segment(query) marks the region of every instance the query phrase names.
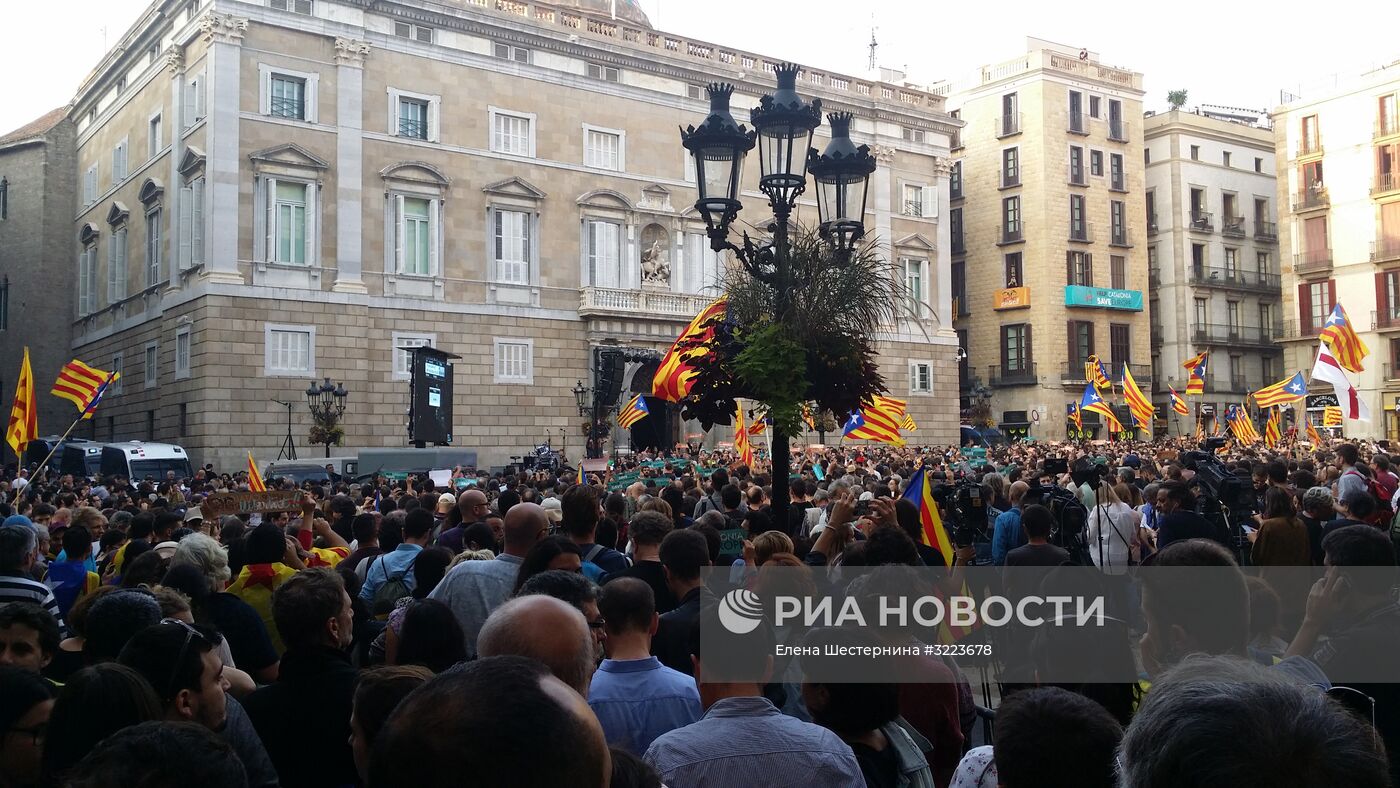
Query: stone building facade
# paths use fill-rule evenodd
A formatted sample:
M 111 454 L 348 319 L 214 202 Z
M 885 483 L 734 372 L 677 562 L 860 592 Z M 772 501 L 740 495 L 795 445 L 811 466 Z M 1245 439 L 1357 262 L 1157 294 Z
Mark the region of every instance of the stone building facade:
M 38 406 L 38 424 L 42 435 L 61 434 L 78 414 L 70 402 L 47 395 L 62 365 L 72 359 L 71 297 L 76 279 L 71 231 L 74 208 L 74 129 L 66 108 L 59 108 L 0 138 L 0 387 L 7 409 L 15 390 L 24 348 L 29 348 Z
M 96 439 L 178 440 L 198 460 L 233 466 L 248 448 L 261 460 L 274 456 L 287 428 L 282 402 L 294 402 L 294 439 L 303 446 L 309 422 L 302 393 L 310 381 L 329 377 L 349 390 L 344 451 L 406 444 L 407 346 L 427 344 L 455 354 L 455 445 L 479 450 L 482 464 L 498 465 L 548 439 L 579 457 L 584 432 L 572 389 L 579 380 L 612 405 L 643 389 L 658 356 L 713 295 L 722 260 L 707 249 L 678 125 L 700 122 L 708 108 L 702 85 L 719 79 L 737 84 L 734 106 L 740 122 L 772 83 L 773 59 L 653 30 L 632 3 L 617 18 L 584 4 L 323 0 L 162 0 L 153 5 L 95 71 L 76 99 L 79 206 L 73 231 L 80 285 L 73 344 L 94 365 L 120 367 L 125 382 L 90 428 Z M 926 308 L 922 318 L 890 326 L 881 343 L 883 373 L 896 395 L 908 394 L 922 443 L 955 441 L 955 339 L 949 311 L 948 141 L 957 128 L 941 97 L 912 86 L 807 69 L 800 90 L 857 116 L 853 132 L 879 154 L 867 221 Z M 692 439 L 701 431 L 658 403 L 647 445 Z M 757 161 L 750 161 L 743 188 L 746 208 L 739 221 L 762 224 Z M 804 198 L 798 220 L 815 223 L 815 204 Z M 624 449 L 636 435 L 614 430 L 613 441 Z
M 1369 408 L 1372 421 L 1345 421 L 1345 435 L 1400 440 L 1400 253 L 1400 117 L 1396 110 L 1400 80 L 1393 66 L 1350 78 L 1320 94 L 1292 99 L 1273 113 L 1275 149 L 1279 164 L 1277 187 L 1283 260 L 1283 338 L 1286 369 L 1312 370 L 1319 342 L 1317 337 L 1335 303 L 1341 303 L 1372 354 L 1364 362 L 1365 371 L 1348 376 Z M 1307 418 L 1319 424 L 1332 387 L 1318 382 L 1305 403 Z
M 1284 370 L 1281 348 L 1276 343 L 1282 321 L 1273 132 L 1258 112 L 1204 109 L 1194 111 L 1176 110 L 1144 118 L 1146 154 L 1146 233 L 1154 390 L 1153 399 L 1163 417 L 1173 423 L 1172 434 L 1192 431 L 1197 417 L 1207 420 L 1230 403 L 1242 403 L 1248 393 L 1273 383 L 1295 370 Z M 1191 416 L 1178 416 L 1170 410 L 1170 387 L 1184 394 L 1188 375 L 1182 364 L 1203 350 L 1211 350 L 1204 395 L 1190 398 Z
M 949 110 L 967 124 L 954 155 L 950 224 L 956 328 L 965 357 L 960 376 L 963 406 L 988 398 L 993 421 L 1010 435 L 1052 440 L 1066 436 L 1068 407 L 1079 400 L 1084 386 L 1084 362 L 1092 353 L 1111 366 L 1116 380 L 1124 363 L 1132 364 L 1134 377 L 1146 390 L 1151 375 L 1148 322 L 1143 295 L 1147 286 L 1142 149 L 1142 74 L 1101 64 L 1096 53 L 1031 38 L 1024 56 L 983 67 L 969 78 L 935 86 L 935 92 L 949 97 Z M 1084 424 L 1095 435 L 1099 428 L 1090 413 Z

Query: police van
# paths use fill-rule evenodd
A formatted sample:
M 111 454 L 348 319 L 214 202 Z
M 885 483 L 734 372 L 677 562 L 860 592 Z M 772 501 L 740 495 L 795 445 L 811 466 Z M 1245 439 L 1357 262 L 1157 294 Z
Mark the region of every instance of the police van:
M 149 443 L 138 441 L 108 443 L 101 448 L 100 470 L 103 476 L 122 476 L 133 482 L 148 480 L 164 480 L 169 472 L 173 471 L 175 479 L 185 479 L 193 477 L 193 470 L 185 450 L 178 445 L 161 443 Z

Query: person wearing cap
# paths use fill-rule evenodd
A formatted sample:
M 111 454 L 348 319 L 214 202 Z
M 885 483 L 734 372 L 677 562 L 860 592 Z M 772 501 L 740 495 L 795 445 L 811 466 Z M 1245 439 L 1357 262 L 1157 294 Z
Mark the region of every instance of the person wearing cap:
M 184 523 L 186 527 L 198 532 L 208 533 L 204 526 L 204 519 L 201 506 L 196 505 L 188 508 L 185 513 L 184 518 Z
M 563 518 L 562 503 L 559 498 L 554 497 L 550 497 L 543 500 L 540 505 L 549 521 L 552 529 L 562 522 Z

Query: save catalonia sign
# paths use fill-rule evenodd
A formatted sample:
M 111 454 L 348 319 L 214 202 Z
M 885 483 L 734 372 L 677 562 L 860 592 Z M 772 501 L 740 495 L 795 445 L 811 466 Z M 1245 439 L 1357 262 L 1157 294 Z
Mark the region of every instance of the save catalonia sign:
M 1075 308 L 1100 308 L 1135 311 L 1142 311 L 1143 307 L 1142 291 L 1066 285 L 1065 290 L 1065 306 Z

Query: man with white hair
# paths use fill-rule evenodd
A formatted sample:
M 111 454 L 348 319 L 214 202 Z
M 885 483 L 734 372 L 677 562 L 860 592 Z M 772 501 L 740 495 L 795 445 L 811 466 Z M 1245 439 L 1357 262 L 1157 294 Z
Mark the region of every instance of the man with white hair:
M 38 535 L 26 516 L 12 515 L 0 527 L 0 604 L 11 602 L 30 602 L 38 605 L 53 615 L 58 622 L 61 630 L 66 629 L 56 598 L 48 586 L 33 579 L 30 573 L 38 557 Z
M 541 593 L 514 599 L 497 608 L 482 627 L 476 643 L 478 655 L 483 658 L 498 656 L 525 656 L 541 662 L 558 678 L 586 699 L 595 666 L 593 638 L 587 620 L 578 609 L 561 600 Z

